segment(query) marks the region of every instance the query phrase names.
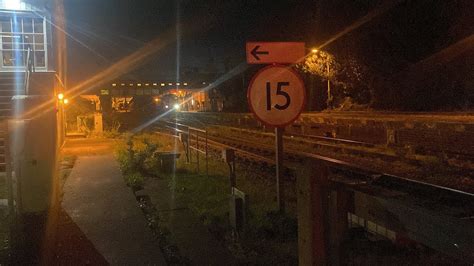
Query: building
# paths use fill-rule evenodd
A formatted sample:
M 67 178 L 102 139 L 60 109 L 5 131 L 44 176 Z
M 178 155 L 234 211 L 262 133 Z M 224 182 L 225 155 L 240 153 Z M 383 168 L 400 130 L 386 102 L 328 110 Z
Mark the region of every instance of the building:
M 1 163 L 2 171 L 6 172 L 9 208 L 18 213 L 33 213 L 46 211 L 53 199 L 55 191 L 55 167 L 58 149 L 64 138 L 63 114 L 64 92 L 66 85 L 66 46 L 64 10 L 62 0 L 0 0 L 0 120 L 4 149 Z

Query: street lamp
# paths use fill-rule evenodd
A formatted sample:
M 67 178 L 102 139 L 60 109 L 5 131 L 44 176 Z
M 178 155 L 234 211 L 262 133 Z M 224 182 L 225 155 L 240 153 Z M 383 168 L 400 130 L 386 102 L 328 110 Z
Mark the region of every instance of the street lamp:
M 329 58 L 327 55 L 326 59 L 326 63 L 327 79 L 327 105 L 328 109 L 331 109 L 332 105 L 332 101 L 333 99 L 331 93 L 331 86 L 329 77 L 330 75 Z M 323 52 L 316 48 L 314 48 L 310 51 L 314 54 L 321 52 Z

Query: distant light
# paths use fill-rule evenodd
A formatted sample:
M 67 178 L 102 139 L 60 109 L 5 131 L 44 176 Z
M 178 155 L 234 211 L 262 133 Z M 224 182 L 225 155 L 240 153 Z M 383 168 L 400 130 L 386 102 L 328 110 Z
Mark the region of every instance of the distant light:
M 114 87 L 118 84 L 115 83 L 113 83 L 112 86 Z
M 153 83 L 153 86 L 157 86 L 157 83 Z
M 207 82 L 202 82 L 203 85 L 207 84 L 205 83 Z
M 194 99 L 192 99 L 191 102 L 192 105 L 194 105 Z
M 178 86 L 181 84 L 179 82 L 175 84 Z
M 143 85 L 140 83 L 138 83 L 137 86 L 139 86 L 139 87 Z
M 6 0 L 5 3 L 5 7 L 8 9 L 14 9 L 16 10 L 21 8 L 21 1 L 19 0 Z
M 164 83 L 159 84 L 163 87 L 164 85 L 165 87 L 165 83 Z
M 180 109 L 180 105 L 178 104 L 174 104 L 174 108 L 175 110 L 179 110 Z
M 149 86 L 149 83 L 146 83 L 145 86 Z
M 189 84 L 185 82 L 183 85 L 186 86 Z
M 157 102 L 160 100 L 158 98 L 154 98 L 154 101 Z
M 168 85 L 172 86 L 173 84 L 172 83 L 168 83 Z
M 168 109 L 170 107 L 167 105 L 165 105 L 165 108 Z
M 133 86 L 135 84 L 131 83 L 130 82 L 129 86 Z
M 121 86 L 125 86 L 125 83 L 121 83 Z
M 69 100 L 68 99 L 64 99 L 63 103 L 64 101 L 64 104 L 68 104 L 69 102 Z
M 311 50 L 312 53 L 316 53 L 320 51 L 319 50 L 315 48 Z
M 59 100 L 63 100 L 64 98 L 64 94 L 63 93 L 59 93 L 57 96 Z

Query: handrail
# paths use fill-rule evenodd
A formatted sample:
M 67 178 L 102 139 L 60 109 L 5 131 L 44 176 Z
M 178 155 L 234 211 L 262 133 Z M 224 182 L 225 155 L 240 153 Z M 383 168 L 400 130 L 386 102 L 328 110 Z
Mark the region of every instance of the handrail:
M 25 73 L 24 90 L 24 94 L 27 95 L 29 94 L 29 84 L 31 72 L 35 72 L 34 61 L 34 52 L 33 54 L 33 58 L 31 55 L 32 49 L 33 48 L 29 47 L 27 49 L 27 55 L 25 65 Z

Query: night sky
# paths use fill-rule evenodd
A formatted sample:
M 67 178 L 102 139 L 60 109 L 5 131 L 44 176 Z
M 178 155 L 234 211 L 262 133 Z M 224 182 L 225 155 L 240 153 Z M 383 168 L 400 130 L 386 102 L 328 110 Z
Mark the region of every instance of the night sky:
M 394 77 L 429 57 L 472 35 L 474 31 L 474 0 L 445 1 L 441 0 L 316 0 L 312 1 L 244 0 L 175 1 L 155 0 L 65 0 L 69 39 L 69 84 L 73 85 L 79 81 L 112 64 L 119 59 L 143 46 L 146 42 L 171 32 L 172 42 L 140 68 L 123 77 L 125 79 L 172 80 L 176 77 L 177 49 L 179 43 L 179 67 L 181 73 L 194 69 L 200 72 L 222 72 L 245 61 L 245 41 L 305 41 L 308 48 L 319 45 L 366 16 L 374 15 L 369 21 L 324 48 L 338 58 L 353 60 L 367 69 L 372 77 L 367 83 L 378 84 Z M 441 84 L 452 80 L 440 81 L 440 89 L 447 86 L 464 87 L 463 92 L 454 96 L 463 99 L 473 94 L 468 81 L 464 78 L 470 71 L 467 62 L 455 63 L 449 63 L 448 70 L 462 77 L 461 84 Z M 175 34 L 177 21 L 181 22 L 178 42 Z M 387 11 L 378 12 L 384 5 L 392 6 Z M 463 57 L 465 61 L 472 57 L 472 48 L 471 53 Z M 403 90 L 392 85 L 394 92 Z M 434 76 L 430 73 L 414 76 Z M 413 92 L 412 88 L 406 88 L 407 92 Z M 399 95 L 401 101 L 407 96 Z M 434 86 L 422 84 L 418 87 Z M 384 86 L 380 92 L 386 93 Z
M 183 33 L 180 37 L 181 67 L 186 68 L 211 66 L 221 72 L 225 64 L 236 65 L 245 59 L 244 47 L 247 40 L 309 40 L 308 33 L 305 37 L 298 25 L 307 25 L 315 15 L 308 11 L 308 7 L 315 6 L 313 2 L 302 2 L 296 5 L 294 1 L 268 1 L 181 1 L 179 11 L 180 20 L 183 26 L 195 23 L 203 24 L 192 32 L 181 29 Z M 75 72 L 71 79 L 72 84 L 97 69 L 105 67 L 119 58 L 139 48 L 146 42 L 169 30 L 175 30 L 178 15 L 177 8 L 177 1 L 149 0 L 132 1 L 122 0 L 66 0 L 68 32 L 79 41 L 69 39 L 70 71 Z M 175 76 L 176 66 L 176 40 L 154 59 L 150 66 L 134 76 Z

